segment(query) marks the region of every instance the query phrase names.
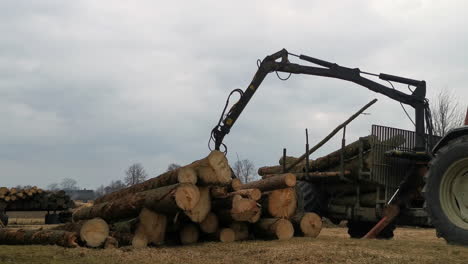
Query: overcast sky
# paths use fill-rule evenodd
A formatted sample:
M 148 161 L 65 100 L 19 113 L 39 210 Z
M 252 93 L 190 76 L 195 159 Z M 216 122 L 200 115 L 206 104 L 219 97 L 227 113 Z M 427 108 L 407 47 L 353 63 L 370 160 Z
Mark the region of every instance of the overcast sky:
M 235 88 L 245 89 L 256 71 L 256 61 L 283 48 L 293 53 L 303 54 L 372 72 L 381 72 L 426 80 L 429 100 L 442 88 L 450 89 L 465 105 L 468 97 L 468 34 L 467 1 L 380 0 L 376 1 L 177 1 L 48 1 L 3 0 L 0 4 L 0 149 L 1 185 L 12 186 L 30 184 L 43 187 L 67 177 L 76 179 L 81 187 L 92 188 L 123 178 L 125 169 L 134 162 L 141 162 L 151 177 L 165 171 L 169 163 L 185 164 L 208 155 L 207 143 L 210 131 L 217 122 L 228 93 Z M 380 99 L 369 111 L 370 115 L 360 116 L 348 129 L 347 139 L 351 141 L 369 134 L 372 123 L 412 130 L 412 125 L 398 103 L 352 83 L 312 76 L 294 75 L 285 83 L 270 73 L 225 140 L 229 148 L 228 158 L 233 163 L 238 157 L 251 159 L 257 167 L 276 164 L 286 146 L 290 155 L 301 155 L 304 149 L 304 129 L 309 127 L 311 144 L 321 139 L 352 113 L 374 98 Z M 335 150 L 340 140 L 337 136 L 313 157 Z M 406 86 L 396 86 L 406 92 Z

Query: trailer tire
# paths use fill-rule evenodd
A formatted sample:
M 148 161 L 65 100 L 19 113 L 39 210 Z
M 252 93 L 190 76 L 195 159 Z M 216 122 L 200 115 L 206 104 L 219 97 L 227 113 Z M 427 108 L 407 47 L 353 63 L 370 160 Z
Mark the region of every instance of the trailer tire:
M 426 202 L 425 207 L 429 215 L 432 225 L 436 228 L 438 236 L 443 237 L 448 243 L 455 244 L 468 245 L 468 192 L 466 191 L 468 188 L 468 136 L 463 136 L 450 141 L 435 154 L 435 158 L 431 161 L 429 170 L 425 177 L 426 183 L 423 191 Z
M 311 183 L 304 181 L 296 181 L 296 191 L 298 207 L 298 211 L 308 212 L 312 212 L 322 216 L 324 212 L 326 205 L 326 198 L 323 194 L 318 187 Z

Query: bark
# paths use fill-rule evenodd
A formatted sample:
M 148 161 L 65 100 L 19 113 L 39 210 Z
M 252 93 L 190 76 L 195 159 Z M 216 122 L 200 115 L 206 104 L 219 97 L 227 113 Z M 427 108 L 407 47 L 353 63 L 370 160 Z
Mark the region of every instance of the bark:
M 145 207 L 159 213 L 173 215 L 181 210 L 189 210 L 194 208 L 199 199 L 200 195 L 198 188 L 194 185 L 185 183 L 183 184 L 177 184 L 128 195 L 111 201 L 97 204 L 90 207 L 83 207 L 73 213 L 73 220 L 76 221 L 83 219 L 88 219 L 96 217 L 100 217 L 107 221 L 114 221 L 136 217 L 144 206 Z
M 40 230 L 8 229 L 4 228 L 0 230 L 0 245 L 56 245 L 66 247 L 77 247 L 77 234 L 73 232 L 70 232 L 58 230 Z
M 247 183 L 240 186 L 240 189 L 258 189 L 263 192 L 278 189 L 286 188 L 295 186 L 296 182 L 296 177 L 294 174 L 290 173 L 285 173 L 287 174 L 279 174 L 275 176 L 260 180 Z
M 215 213 L 210 212 L 207 216 L 199 225 L 202 232 L 209 234 L 214 233 L 218 230 L 219 222 L 218 218 Z
M 292 238 L 294 234 L 294 230 L 293 226 L 289 220 L 278 218 L 263 218 L 254 226 L 256 227 L 254 230 L 256 233 L 258 235 L 265 238 L 276 238 L 280 240 L 286 240 Z
M 162 174 L 156 177 L 139 184 L 134 185 L 118 191 L 108 194 L 95 200 L 95 204 L 97 204 L 114 200 L 126 195 L 132 194 L 179 183 L 190 183 L 194 184 L 197 182 L 203 185 L 212 184 L 219 185 L 226 185 L 230 184 L 231 178 L 231 171 L 226 158 L 222 152 L 218 151 L 213 151 L 205 158 L 194 162 L 190 164 L 177 169 Z
M 212 204 L 217 211 L 218 216 L 223 223 L 228 224 L 234 221 L 245 221 L 253 223 L 258 221 L 258 216 L 261 212 L 260 208 L 256 201 L 247 198 L 243 198 L 239 195 L 235 195 L 235 196 L 217 200 L 218 201 Z
M 232 197 L 236 195 L 240 195 L 241 197 L 246 198 L 257 201 L 261 198 L 261 191 L 258 189 L 241 189 L 241 190 L 230 192 L 222 196 L 216 197 L 219 198 L 223 198 Z
M 233 222 L 230 226 L 230 227 L 235 233 L 235 239 L 236 241 L 247 240 L 249 236 L 249 227 L 247 223 L 243 222 Z
M 108 236 L 105 241 L 104 244 L 104 248 L 106 249 L 113 248 L 117 248 L 119 247 L 119 243 L 117 239 L 111 236 Z
M 185 245 L 186 244 L 191 244 L 197 242 L 199 238 L 199 233 L 198 229 L 195 224 L 190 223 L 188 224 L 187 224 L 180 230 L 179 234 L 180 238 L 180 242 Z

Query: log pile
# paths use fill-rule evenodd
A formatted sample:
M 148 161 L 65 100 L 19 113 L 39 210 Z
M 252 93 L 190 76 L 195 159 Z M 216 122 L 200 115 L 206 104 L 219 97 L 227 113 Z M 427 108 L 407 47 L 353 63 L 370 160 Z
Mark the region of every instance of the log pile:
M 321 229 L 321 218 L 313 213 L 306 213 L 298 205 L 295 188 L 296 180 L 294 174 L 281 174 L 245 184 L 240 183 L 237 179 L 232 179 L 232 171 L 224 154 L 218 151 L 213 151 L 207 157 L 144 182 L 104 196 L 98 199 L 91 205 L 84 205 L 74 210 L 72 223 L 57 226 L 54 231 L 72 233 L 76 235 L 76 243 L 81 246 L 100 248 L 131 246 L 135 248 L 163 245 L 184 245 L 204 241 L 230 242 L 251 239 L 289 239 L 295 235 L 316 237 Z
M 21 189 L 14 188 L 0 187 L 0 209 L 8 211 L 48 211 L 65 210 L 74 207 L 73 201 L 70 198 L 63 190 L 59 191 L 45 191 L 35 186 L 34 187 Z

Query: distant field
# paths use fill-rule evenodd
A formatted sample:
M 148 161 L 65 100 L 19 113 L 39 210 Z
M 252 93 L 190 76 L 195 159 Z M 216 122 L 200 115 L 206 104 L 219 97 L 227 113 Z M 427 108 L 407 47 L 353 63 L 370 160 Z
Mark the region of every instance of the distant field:
M 128 248 L 101 250 L 83 248 L 69 249 L 53 246 L 0 246 L 0 263 L 54 263 L 58 264 L 65 263 L 87 264 L 98 263 L 200 263 L 204 264 L 219 263 L 247 264 L 258 263 L 361 263 L 366 264 L 407 263 L 417 264 L 428 263 L 447 263 L 452 264 L 461 263 L 466 264 L 468 259 L 468 247 L 447 245 L 444 240 L 436 238 L 434 229 L 420 229 L 400 228 L 396 230 L 395 239 L 386 241 L 348 239 L 345 228 L 325 228 L 317 239 L 297 238 L 287 241 L 252 241 L 229 243 L 204 243 L 191 246 L 152 248 L 136 250 Z

